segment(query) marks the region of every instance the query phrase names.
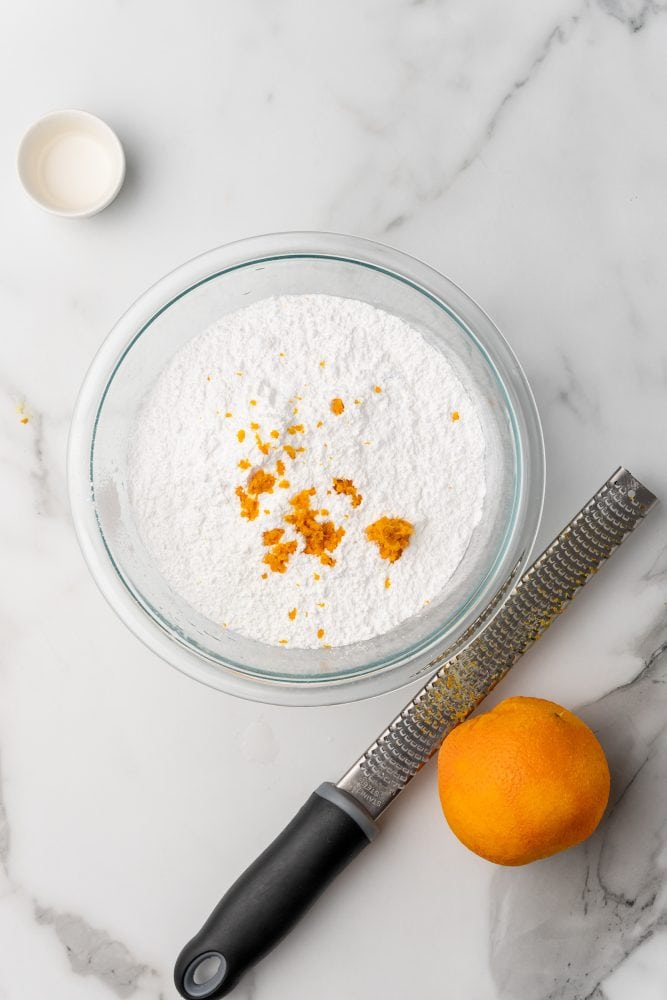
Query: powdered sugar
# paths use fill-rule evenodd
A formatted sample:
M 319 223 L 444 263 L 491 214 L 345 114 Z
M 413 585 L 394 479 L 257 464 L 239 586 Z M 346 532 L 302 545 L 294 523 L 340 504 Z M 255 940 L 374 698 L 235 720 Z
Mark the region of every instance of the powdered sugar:
M 482 511 L 485 491 L 484 438 L 475 407 L 445 358 L 402 320 L 362 302 L 321 295 L 298 295 L 268 299 L 228 316 L 186 344 L 158 376 L 137 417 L 128 454 L 128 477 L 133 514 L 145 545 L 171 587 L 200 612 L 218 624 L 267 643 L 303 647 L 342 645 L 384 633 L 420 610 L 443 591 L 464 554 Z M 335 566 L 322 565 L 318 557 L 304 554 L 303 540 L 283 518 L 295 509 L 289 502 L 299 490 L 316 488 L 310 504 L 346 533 L 333 553 Z M 383 516 L 406 519 L 415 527 L 408 547 L 393 565 L 380 557 L 378 547 L 367 540 L 365 528 Z M 237 491 L 259 467 L 277 478 L 272 492 L 259 495 L 259 514 L 253 521 L 242 517 Z M 264 561 L 263 531 L 284 528 L 283 541 L 298 541 L 285 573 L 272 572 Z M 363 500 L 354 507 L 351 496 L 334 492 L 333 478 L 351 480 Z M 335 416 L 330 401 L 341 398 L 345 411 Z

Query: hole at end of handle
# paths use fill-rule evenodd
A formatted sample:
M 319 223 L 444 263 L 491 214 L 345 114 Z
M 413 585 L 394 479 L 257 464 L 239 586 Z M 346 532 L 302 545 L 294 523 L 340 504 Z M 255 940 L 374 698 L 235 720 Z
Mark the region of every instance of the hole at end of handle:
M 223 955 L 214 951 L 208 951 L 198 956 L 189 963 L 183 978 L 183 986 L 187 996 L 197 1000 L 203 1000 L 211 995 L 222 983 L 225 977 L 227 969 L 227 964 Z

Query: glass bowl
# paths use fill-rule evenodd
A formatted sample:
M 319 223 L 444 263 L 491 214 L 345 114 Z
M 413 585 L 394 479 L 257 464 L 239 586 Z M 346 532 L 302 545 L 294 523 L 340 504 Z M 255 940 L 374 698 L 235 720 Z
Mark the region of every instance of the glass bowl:
M 125 624 L 150 648 L 186 674 L 213 687 L 251 699 L 280 704 L 324 704 L 348 701 L 395 689 L 426 673 L 436 659 L 455 644 L 473 637 L 482 620 L 496 610 L 526 564 L 538 528 L 544 492 L 544 454 L 540 422 L 529 384 L 510 348 L 488 316 L 455 284 L 423 263 L 393 249 L 353 237 L 318 233 L 289 233 L 252 238 L 215 249 L 179 267 L 147 291 L 116 324 L 93 361 L 80 392 L 71 427 L 68 458 L 69 491 L 75 527 L 85 559 L 101 591 Z M 446 592 L 419 613 L 382 636 L 332 649 L 292 649 L 268 645 L 228 631 L 200 615 L 170 588 L 144 547 L 132 519 L 126 477 L 128 436 L 142 398 L 164 365 L 183 344 L 225 314 L 271 295 L 319 293 L 363 300 L 403 319 L 443 353 L 476 403 L 487 441 L 487 491 L 483 517 Z

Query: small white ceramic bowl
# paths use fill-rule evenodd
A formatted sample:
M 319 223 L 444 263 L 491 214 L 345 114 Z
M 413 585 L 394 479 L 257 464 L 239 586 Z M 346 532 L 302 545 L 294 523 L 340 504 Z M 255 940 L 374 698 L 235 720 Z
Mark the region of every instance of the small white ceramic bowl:
M 17 167 L 20 180 L 25 190 L 36 203 L 49 212 L 65 217 L 80 218 L 92 216 L 108 206 L 118 194 L 125 178 L 125 158 L 123 148 L 115 132 L 103 121 L 90 113 L 77 110 L 63 110 L 49 113 L 33 124 L 24 136 L 18 150 Z

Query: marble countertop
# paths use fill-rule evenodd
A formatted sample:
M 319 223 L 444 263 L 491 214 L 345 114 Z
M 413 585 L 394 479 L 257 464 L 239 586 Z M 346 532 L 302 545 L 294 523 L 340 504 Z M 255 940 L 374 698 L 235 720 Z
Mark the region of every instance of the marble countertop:
M 170 973 L 177 952 L 222 892 L 322 780 L 337 778 L 407 699 L 405 691 L 345 707 L 299 710 L 249 704 L 206 689 L 168 667 L 130 635 L 103 601 L 83 564 L 70 522 L 65 479 L 65 442 L 76 392 L 93 354 L 118 315 L 154 280 L 195 253 L 243 236 L 284 229 L 326 229 L 377 238 L 423 258 L 458 282 L 491 313 L 527 369 L 543 419 L 547 454 L 547 497 L 539 544 L 547 541 L 620 463 L 666 498 L 667 350 L 664 271 L 667 224 L 667 11 L 663 0 L 521 0 L 500 6 L 487 0 L 363 0 L 325 4 L 294 0 L 40 2 L 24 0 L 5 11 L 0 148 L 0 458 L 1 644 L 0 657 L 0 996 L 5 1000 L 175 999 Z M 667 995 L 667 515 L 663 504 L 493 696 L 539 694 L 580 710 L 599 732 L 614 771 L 613 803 L 601 828 L 585 845 L 525 869 L 498 869 L 465 851 L 443 823 L 430 765 L 388 813 L 379 839 L 334 885 L 303 924 L 237 988 L 238 1000 L 325 1000 L 446 996 L 471 1000 L 657 1000 Z M 99 113 L 117 129 L 128 151 L 128 179 L 116 203 L 91 221 L 60 220 L 33 207 L 19 188 L 13 160 L 22 131 L 49 109 L 73 106 Z

